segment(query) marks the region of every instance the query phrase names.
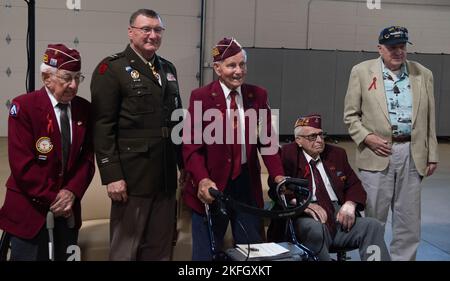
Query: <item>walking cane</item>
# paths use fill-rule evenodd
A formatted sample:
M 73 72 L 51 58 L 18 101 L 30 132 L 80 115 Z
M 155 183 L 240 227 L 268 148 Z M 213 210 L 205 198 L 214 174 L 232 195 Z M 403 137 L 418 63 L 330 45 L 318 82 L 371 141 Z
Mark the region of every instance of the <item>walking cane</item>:
M 54 224 L 54 214 L 50 211 L 48 211 L 46 218 L 46 227 L 48 231 L 49 239 L 48 245 L 49 255 L 49 260 L 53 261 L 55 260 L 54 255 L 54 238 L 53 234 Z

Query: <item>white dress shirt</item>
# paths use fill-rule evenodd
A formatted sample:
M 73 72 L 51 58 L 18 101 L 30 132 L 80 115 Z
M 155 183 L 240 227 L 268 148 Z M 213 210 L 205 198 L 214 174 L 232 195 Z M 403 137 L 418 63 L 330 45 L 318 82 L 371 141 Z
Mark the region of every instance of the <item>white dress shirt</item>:
M 241 91 L 241 87 L 238 87 L 236 90 L 238 94 L 236 96 L 236 103 L 238 108 L 239 116 L 239 124 L 238 128 L 240 128 L 240 140 L 241 144 L 245 144 L 245 120 L 242 94 Z M 220 81 L 219 81 L 224 94 L 227 106 L 227 113 L 229 118 L 230 116 L 230 110 L 231 98 L 230 94 L 231 90 L 224 84 Z M 246 149 L 245 145 L 241 145 L 241 164 L 245 164 L 247 162 L 246 153 Z
M 61 110 L 58 106 L 57 107 L 58 102 L 50 91 L 47 87 L 45 87 L 48 95 L 50 99 L 51 103 L 53 107 L 54 112 L 56 116 L 57 121 L 60 132 L 61 132 L 60 116 Z M 71 104 L 69 101 L 69 105 L 67 109 L 68 118 L 69 118 L 71 143 L 72 143 L 73 133 L 72 127 L 71 108 Z
M 332 187 L 327 174 L 326 173 L 322 162 L 321 160 L 317 162 L 316 166 L 321 176 L 331 201 L 338 201 L 337 197 Z M 317 201 L 317 199 L 315 195 L 316 187 L 314 178 L 314 174 L 312 172 L 312 168 L 309 162 L 312 160 L 316 161 L 320 159 L 320 156 L 315 159 L 314 159 L 308 154 L 304 151 L 303 152 L 303 153 L 308 163 L 308 165 L 310 165 L 310 169 L 312 178 L 312 185 L 313 195 L 311 201 Z

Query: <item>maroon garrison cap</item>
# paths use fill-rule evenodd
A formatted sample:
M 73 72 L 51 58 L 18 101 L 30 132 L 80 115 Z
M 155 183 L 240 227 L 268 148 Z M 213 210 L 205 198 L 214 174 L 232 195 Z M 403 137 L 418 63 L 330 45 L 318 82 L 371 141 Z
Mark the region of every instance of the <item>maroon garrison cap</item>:
M 321 124 L 321 116 L 318 114 L 311 114 L 311 115 L 299 117 L 295 123 L 294 129 L 295 128 L 299 126 L 306 126 L 313 127 L 318 129 L 322 129 Z
M 242 49 L 241 45 L 233 38 L 225 38 L 221 40 L 220 40 L 212 50 L 213 62 L 221 61 L 227 58 L 235 55 L 241 51 Z
M 80 71 L 81 67 L 81 58 L 79 53 L 77 50 L 68 48 L 63 44 L 49 44 L 43 56 L 43 62 L 48 65 L 54 67 L 58 69 L 62 69 L 75 72 Z

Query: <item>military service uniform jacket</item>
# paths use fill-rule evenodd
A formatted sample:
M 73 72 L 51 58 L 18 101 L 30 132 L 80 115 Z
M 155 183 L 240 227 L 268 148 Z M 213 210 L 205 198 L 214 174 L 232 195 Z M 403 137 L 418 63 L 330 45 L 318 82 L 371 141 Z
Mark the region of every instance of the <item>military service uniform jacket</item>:
M 123 52 L 106 58 L 98 65 L 93 74 L 91 84 L 91 90 L 94 121 L 95 119 L 94 142 L 97 161 L 100 172 L 102 183 L 106 184 L 123 179 L 127 184 L 128 195 L 137 196 L 151 196 L 159 191 L 174 192 L 177 186 L 177 162 L 181 167 L 181 155 L 179 147 L 173 144 L 171 140 L 171 130 L 177 122 L 171 122 L 171 114 L 176 109 L 181 108 L 181 102 L 176 70 L 172 63 L 156 55 L 154 65 L 161 79 L 161 86 L 153 73 L 149 65 L 145 63 L 129 45 Z

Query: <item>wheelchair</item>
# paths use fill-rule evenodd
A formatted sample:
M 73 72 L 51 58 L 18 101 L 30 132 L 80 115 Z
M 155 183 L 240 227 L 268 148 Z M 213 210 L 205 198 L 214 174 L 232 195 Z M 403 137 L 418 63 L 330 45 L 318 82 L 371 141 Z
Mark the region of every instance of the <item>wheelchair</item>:
M 293 217 L 287 217 L 289 218 L 279 220 L 277 223 L 272 221 L 267 233 L 268 241 L 278 242 L 276 243 L 283 241 L 287 238 L 291 240 L 294 244 L 301 244 L 297 241 L 295 231 Z M 346 261 L 351 259 L 347 254 L 347 252 L 352 251 L 359 248 L 355 247 L 333 247 L 333 246 L 329 248 L 329 254 L 336 254 L 336 259 L 331 259 L 337 261 Z M 285 210 L 291 208 L 288 203 L 283 193 L 279 191 L 279 185 L 277 185 L 276 192 L 276 196 L 270 196 L 273 197 L 277 197 L 277 203 L 272 209 L 277 209 L 281 208 Z M 356 216 L 361 217 L 360 211 L 356 211 Z M 275 226 L 271 226 L 273 222 Z
M 7 258 L 10 247 L 10 237 L 7 233 L 3 231 L 1 236 L 0 243 L 0 261 L 7 261 Z

